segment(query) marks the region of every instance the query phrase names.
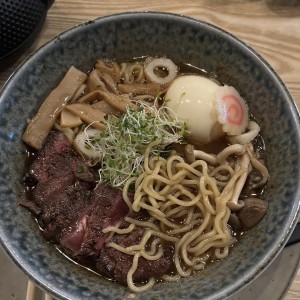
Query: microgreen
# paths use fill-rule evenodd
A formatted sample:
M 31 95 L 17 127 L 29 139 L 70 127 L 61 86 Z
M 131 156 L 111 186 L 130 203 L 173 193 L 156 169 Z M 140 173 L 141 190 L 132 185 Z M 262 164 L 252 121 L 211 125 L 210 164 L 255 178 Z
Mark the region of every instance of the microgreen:
M 160 141 L 159 145 L 152 149 L 151 155 L 159 155 L 166 150 L 166 146 L 172 143 L 181 141 L 186 130 L 186 126 L 184 122 L 179 120 L 171 110 L 165 106 L 159 108 L 143 104 L 136 110 L 128 107 L 125 114 L 120 117 L 110 115 L 105 118 L 106 127 L 106 131 L 100 133 L 99 136 L 88 140 L 87 145 L 102 153 L 102 164 L 99 170 L 100 181 L 110 182 L 113 187 L 122 187 L 129 177 L 137 176 L 142 172 L 143 156 L 147 146 L 152 142 L 156 140 Z

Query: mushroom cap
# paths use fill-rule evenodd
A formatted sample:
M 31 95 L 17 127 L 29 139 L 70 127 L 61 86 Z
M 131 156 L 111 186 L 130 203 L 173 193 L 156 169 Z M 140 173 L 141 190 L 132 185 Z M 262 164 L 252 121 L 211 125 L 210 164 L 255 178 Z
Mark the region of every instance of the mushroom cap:
M 241 223 L 245 229 L 249 229 L 253 227 L 259 223 L 262 219 L 266 213 L 268 208 L 268 202 L 264 200 L 257 198 L 248 198 L 244 200 L 244 206 L 238 213 L 238 217 Z

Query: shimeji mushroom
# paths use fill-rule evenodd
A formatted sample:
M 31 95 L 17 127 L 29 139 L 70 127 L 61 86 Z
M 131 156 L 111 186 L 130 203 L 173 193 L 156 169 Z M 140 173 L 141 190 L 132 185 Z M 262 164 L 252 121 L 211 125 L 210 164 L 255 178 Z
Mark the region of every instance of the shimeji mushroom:
M 262 176 L 261 180 L 252 186 L 252 189 L 259 187 L 266 183 L 269 175 L 267 169 L 256 157 L 254 153 L 252 144 L 241 145 L 237 144 L 231 145 L 227 147 L 218 154 L 210 154 L 200 150 L 195 150 L 194 146 L 188 144 L 185 148 L 184 152 L 188 162 L 191 163 L 197 159 L 203 160 L 212 165 L 218 165 L 228 164 L 227 158 L 233 155 L 237 156 L 235 167 L 236 172 L 240 174 L 235 184 L 233 189 L 231 198 L 227 204 L 229 208 L 233 211 L 237 211 L 241 209 L 244 205 L 244 201 L 240 201 L 239 197 L 244 186 L 248 175 L 251 169 L 253 168 L 259 171 Z
M 253 227 L 257 224 L 259 223 L 266 213 L 268 208 L 268 202 L 259 198 L 248 198 L 244 200 L 244 205 L 242 209 L 237 213 L 237 215 L 242 225 L 245 229 L 249 229 Z
M 239 200 L 241 192 L 244 186 L 249 172 L 250 166 L 250 160 L 249 156 L 247 152 L 245 152 L 240 159 L 240 161 L 236 166 L 236 168 L 241 174 L 235 185 L 230 201 L 227 202 L 227 206 L 232 210 L 230 211 L 235 211 L 239 210 L 244 206 L 244 202 Z
M 231 145 L 222 150 L 218 155 L 213 154 L 209 154 L 203 151 L 193 149 L 191 145 L 187 145 L 185 148 L 185 153 L 188 160 L 192 162 L 194 158 L 195 159 L 200 159 L 205 161 L 212 165 L 218 165 L 227 164 L 227 158 L 232 155 L 242 156 L 239 163 L 235 167 L 240 174 L 241 174 L 235 185 L 230 201 L 228 201 L 228 207 L 232 210 L 240 210 L 243 206 L 243 202 L 239 200 L 240 193 L 244 185 L 247 178 L 250 162 L 249 156 L 246 150 L 245 146 L 237 144 Z
M 259 181 L 250 188 L 254 189 L 263 186 L 267 181 L 269 177 L 269 173 L 267 168 L 256 156 L 253 149 L 253 145 L 251 144 L 247 144 L 246 146 L 246 150 L 249 156 L 251 163 L 252 167 L 258 171 L 262 176 L 261 180 Z
M 235 154 L 236 155 L 241 155 L 245 153 L 246 152 L 246 148 L 242 145 L 237 144 L 233 145 L 231 145 L 222 150 L 219 154 L 215 155 L 216 154 L 210 154 L 201 150 L 196 150 L 193 145 L 189 144 L 187 144 L 184 151 L 187 159 L 190 163 L 194 161 L 196 159 L 200 159 L 205 161 L 212 165 L 222 164 L 226 162 L 227 158 L 231 155 Z

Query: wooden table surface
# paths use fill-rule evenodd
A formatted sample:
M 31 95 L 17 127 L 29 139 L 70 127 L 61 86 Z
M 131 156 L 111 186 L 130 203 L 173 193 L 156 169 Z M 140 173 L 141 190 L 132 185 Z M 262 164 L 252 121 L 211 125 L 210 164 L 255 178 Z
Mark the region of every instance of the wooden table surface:
M 35 44 L 19 59 L 12 66 L 0 71 L 0 88 L 9 76 L 20 63 L 30 53 L 58 34 L 82 22 L 106 15 L 128 11 L 159 11 L 177 13 L 204 20 L 220 27 L 232 33 L 246 42 L 265 58 L 278 73 L 290 91 L 295 101 L 300 109 L 300 0 L 182 0 L 172 0 L 168 1 L 160 0 L 128 0 L 124 1 L 108 0 L 104 1 L 98 0 L 56 0 L 54 4 L 49 11 L 46 22 Z M 300 299 L 300 268 L 284 299 L 289 300 Z

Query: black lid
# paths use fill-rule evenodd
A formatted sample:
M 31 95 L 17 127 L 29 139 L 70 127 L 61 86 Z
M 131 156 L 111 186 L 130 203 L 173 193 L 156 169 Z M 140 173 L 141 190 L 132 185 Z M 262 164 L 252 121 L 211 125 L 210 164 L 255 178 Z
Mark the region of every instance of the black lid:
M 55 0 L 42 0 L 46 5 L 48 9 L 53 5 L 54 1 Z
M 0 0 L 0 46 L 0 67 L 2 68 L 12 63 L 33 43 L 41 29 L 46 17 L 47 11 L 55 1 L 53 0 Z

